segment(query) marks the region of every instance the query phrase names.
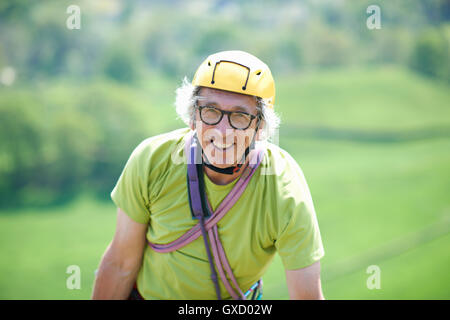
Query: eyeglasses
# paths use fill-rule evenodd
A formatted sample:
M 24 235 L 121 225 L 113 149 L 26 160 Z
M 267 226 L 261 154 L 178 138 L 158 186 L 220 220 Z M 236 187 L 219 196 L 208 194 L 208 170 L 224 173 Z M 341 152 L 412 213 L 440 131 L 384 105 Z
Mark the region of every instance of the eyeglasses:
M 245 130 L 249 127 L 254 118 L 260 117 L 244 112 L 237 112 L 224 111 L 219 109 L 212 106 L 200 106 L 196 105 L 195 107 L 200 110 L 200 117 L 203 122 L 208 125 L 215 125 L 219 123 L 222 119 L 225 113 L 228 117 L 229 125 L 235 129 L 240 130 Z

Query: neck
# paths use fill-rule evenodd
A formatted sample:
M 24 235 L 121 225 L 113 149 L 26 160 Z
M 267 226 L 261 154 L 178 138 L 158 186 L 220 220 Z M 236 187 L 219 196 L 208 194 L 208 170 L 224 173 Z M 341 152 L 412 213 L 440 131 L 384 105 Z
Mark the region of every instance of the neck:
M 205 166 L 203 166 L 204 170 L 205 173 L 212 182 L 218 185 L 225 185 L 230 183 L 240 176 L 245 169 L 248 164 L 249 160 L 248 156 L 245 163 L 244 163 L 239 171 L 235 173 L 230 175 L 217 172 Z

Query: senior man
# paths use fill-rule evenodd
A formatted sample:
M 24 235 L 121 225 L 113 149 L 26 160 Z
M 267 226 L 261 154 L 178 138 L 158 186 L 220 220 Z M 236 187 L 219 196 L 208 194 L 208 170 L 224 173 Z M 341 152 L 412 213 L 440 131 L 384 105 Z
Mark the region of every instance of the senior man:
M 188 127 L 146 139 L 132 153 L 111 195 L 117 207 L 117 225 L 115 234 L 101 261 L 93 292 L 93 299 L 261 299 L 262 277 L 277 252 L 280 256 L 284 266 L 290 299 L 323 299 L 320 278 L 320 260 L 324 254 L 320 233 L 309 189 L 300 167 L 286 151 L 267 141 L 276 131 L 280 121 L 274 111 L 275 87 L 271 72 L 261 60 L 244 51 L 224 51 L 209 56 L 199 67 L 191 83 L 185 79 L 181 87 L 177 89 L 176 110 Z

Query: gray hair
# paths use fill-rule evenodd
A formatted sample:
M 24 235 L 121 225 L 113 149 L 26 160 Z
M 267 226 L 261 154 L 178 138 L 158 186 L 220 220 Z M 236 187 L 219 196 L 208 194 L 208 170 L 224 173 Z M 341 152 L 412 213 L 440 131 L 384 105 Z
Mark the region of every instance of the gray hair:
M 195 118 L 195 108 L 194 108 L 200 97 L 198 94 L 201 88 L 200 86 L 195 86 L 191 84 L 185 76 L 182 82 L 181 86 L 176 89 L 176 93 L 175 106 L 178 116 L 186 125 L 190 126 L 193 122 Z M 257 108 L 260 112 L 262 120 L 261 135 L 261 140 L 272 140 L 277 132 L 280 124 L 280 119 L 273 109 L 268 107 L 268 101 L 259 97 L 255 97 L 257 104 Z

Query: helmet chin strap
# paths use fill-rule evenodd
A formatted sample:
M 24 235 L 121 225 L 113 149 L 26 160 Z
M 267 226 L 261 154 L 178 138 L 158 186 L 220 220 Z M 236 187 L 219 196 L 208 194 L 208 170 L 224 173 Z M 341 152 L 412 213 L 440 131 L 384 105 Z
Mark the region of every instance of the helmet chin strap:
M 250 151 L 251 147 L 247 147 L 243 156 L 241 159 L 240 163 L 235 166 L 232 166 L 224 168 L 220 168 L 213 165 L 209 162 L 206 156 L 203 157 L 204 161 L 204 165 L 212 170 L 222 174 L 232 175 L 233 174 L 240 171 L 240 169 L 242 166 L 245 159 L 248 155 Z
M 209 162 L 208 158 L 204 154 L 202 149 L 202 154 L 203 164 L 207 167 L 216 172 L 223 174 L 231 175 L 237 173 L 235 172 L 239 172 L 242 166 L 245 162 L 245 160 L 250 152 L 254 147 L 255 143 L 255 139 L 260 123 L 260 118 L 258 118 L 258 122 L 256 128 L 255 133 L 253 137 L 249 147 L 247 147 L 240 162 L 236 166 L 232 166 L 224 168 L 220 168 L 213 165 Z M 197 135 L 194 136 L 197 138 Z

